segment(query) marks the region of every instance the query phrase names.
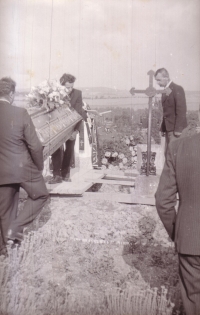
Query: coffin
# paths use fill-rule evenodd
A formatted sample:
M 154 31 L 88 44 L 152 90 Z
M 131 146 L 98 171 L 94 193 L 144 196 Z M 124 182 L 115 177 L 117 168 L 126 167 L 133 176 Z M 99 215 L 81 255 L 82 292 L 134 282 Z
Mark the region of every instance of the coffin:
M 74 130 L 77 125 L 82 119 L 82 118 L 74 109 L 67 106 L 62 106 L 62 107 L 55 109 L 51 112 L 47 112 L 46 109 L 40 109 L 31 113 L 29 109 L 29 113 L 31 117 L 37 133 L 39 138 L 42 143 L 44 147 L 44 160 L 49 156 L 53 154 L 63 143 L 69 139 Z

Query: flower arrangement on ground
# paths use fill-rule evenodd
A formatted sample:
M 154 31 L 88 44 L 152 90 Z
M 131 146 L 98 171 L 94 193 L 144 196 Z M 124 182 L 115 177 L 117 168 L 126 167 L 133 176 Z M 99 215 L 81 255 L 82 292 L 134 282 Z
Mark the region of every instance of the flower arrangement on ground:
M 26 97 L 28 102 L 28 106 L 31 107 L 45 108 L 47 111 L 51 111 L 64 105 L 65 106 L 71 106 L 70 103 L 70 98 L 67 92 L 66 87 L 61 85 L 57 80 L 46 80 L 36 86 L 32 87 L 30 92 Z
M 138 135 L 134 136 L 135 135 L 132 135 L 128 136 L 124 136 L 120 139 L 115 141 L 116 142 L 109 142 L 105 141 L 103 145 L 102 152 L 102 159 L 101 161 L 103 170 L 104 169 L 121 169 L 119 170 L 131 169 L 136 168 L 137 158 L 137 142 L 138 144 L 137 139 L 136 139 Z

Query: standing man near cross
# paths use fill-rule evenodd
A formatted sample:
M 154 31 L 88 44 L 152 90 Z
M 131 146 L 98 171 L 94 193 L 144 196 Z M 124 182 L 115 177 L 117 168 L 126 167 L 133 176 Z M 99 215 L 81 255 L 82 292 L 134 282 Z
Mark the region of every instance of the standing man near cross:
M 160 87 L 167 89 L 167 93 L 163 93 L 162 96 L 163 118 L 162 124 L 160 129 L 162 136 L 165 136 L 165 156 L 166 156 L 168 145 L 170 142 L 180 137 L 182 131 L 187 127 L 186 110 L 187 112 L 185 94 L 184 89 L 180 86 L 172 82 L 170 79 L 168 71 L 164 68 L 159 68 L 155 73 L 154 77 Z

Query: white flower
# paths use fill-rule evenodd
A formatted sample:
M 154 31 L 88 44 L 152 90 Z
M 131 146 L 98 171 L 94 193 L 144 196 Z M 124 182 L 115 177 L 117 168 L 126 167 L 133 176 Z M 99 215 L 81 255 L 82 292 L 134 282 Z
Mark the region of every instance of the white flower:
M 130 136 L 130 137 L 131 142 L 134 138 L 133 136 Z
M 28 93 L 30 94 L 26 95 L 26 97 L 31 98 L 35 98 L 35 97 L 32 93 Z
M 128 160 L 126 159 L 128 158 L 123 158 L 122 162 L 124 163 L 122 164 L 126 164 Z
M 136 163 L 137 161 L 137 157 L 131 157 L 131 161 L 132 163 Z
M 133 147 L 131 146 L 130 145 L 129 149 L 132 153 L 133 150 Z
M 49 93 L 50 89 L 48 86 L 46 88 L 45 86 L 42 90 L 47 93 Z
M 120 158 L 118 159 L 123 159 L 125 157 L 123 153 L 120 153 L 118 157 Z
M 116 153 L 115 151 L 113 154 L 112 152 L 112 157 L 117 157 L 118 155 L 117 151 Z
M 102 159 L 102 164 L 105 164 L 103 165 L 107 164 L 107 159 L 105 158 Z
M 105 157 L 110 157 L 111 155 L 111 153 L 107 151 L 106 153 L 105 151 Z
M 112 170 L 113 168 L 114 170 L 114 166 L 111 164 L 110 163 L 108 168 Z
M 65 101 L 61 100 L 60 99 L 59 104 L 63 105 L 61 104 L 64 104 L 64 102 Z
M 132 154 L 132 156 L 136 156 L 136 153 L 133 149 Z
M 101 168 L 103 169 L 101 170 L 103 170 L 107 169 L 106 168 L 105 164 L 104 166 L 103 164 Z
M 127 138 L 125 141 L 125 142 L 128 146 L 130 144 L 130 140 Z

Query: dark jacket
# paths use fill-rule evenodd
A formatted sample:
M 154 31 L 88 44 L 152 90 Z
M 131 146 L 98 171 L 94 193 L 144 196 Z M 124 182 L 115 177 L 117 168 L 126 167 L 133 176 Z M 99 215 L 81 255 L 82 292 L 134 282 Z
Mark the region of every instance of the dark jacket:
M 180 138 L 169 144 L 169 149 L 164 167 L 156 194 L 156 205 L 158 213 L 170 237 L 175 241 L 177 250 L 179 253 L 191 255 L 200 255 L 200 134 L 196 134 L 192 136 Z M 179 195 L 179 202 L 178 213 L 175 212 L 176 196 L 177 191 Z
M 21 183 L 27 180 L 30 180 L 32 176 L 43 169 L 43 149 L 41 143 L 38 138 L 32 121 L 26 109 L 13 106 L 6 102 L 0 100 L 0 185 L 15 183 Z
M 87 116 L 86 118 L 86 113 L 83 108 L 82 93 L 80 90 L 75 89 L 74 88 L 70 94 L 70 98 L 71 98 L 70 102 L 72 107 L 82 116 L 83 120 L 85 120 L 86 122 Z M 82 122 L 79 122 L 76 127 L 76 128 L 80 133 L 80 131 L 82 128 Z
M 169 95 L 163 94 L 162 95 L 163 117 L 163 119 L 160 130 L 163 132 L 169 131 L 182 132 L 183 129 L 187 127 L 186 113 L 187 109 L 186 108 L 186 104 L 185 93 L 182 87 L 172 82 L 169 86 L 170 90 L 171 88 L 171 92 Z

